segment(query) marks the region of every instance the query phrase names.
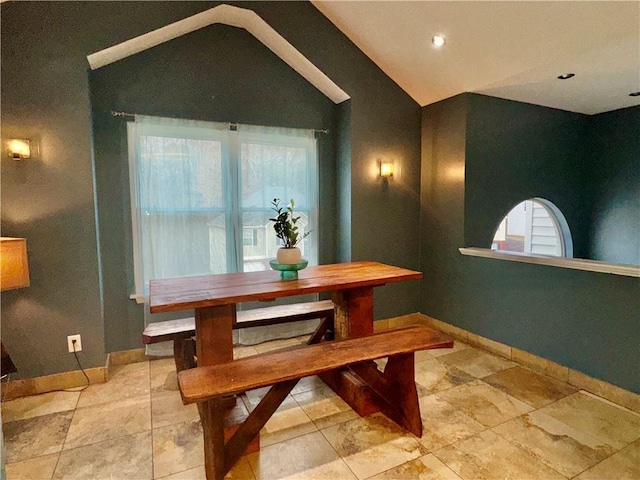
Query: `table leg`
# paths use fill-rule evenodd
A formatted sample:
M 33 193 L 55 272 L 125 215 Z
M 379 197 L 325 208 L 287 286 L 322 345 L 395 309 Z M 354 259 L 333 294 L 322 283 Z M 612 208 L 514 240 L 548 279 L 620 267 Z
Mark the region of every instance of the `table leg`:
M 237 400 L 235 396 L 231 396 L 199 404 L 199 412 L 203 426 L 206 474 L 208 479 L 221 479 L 226 472 L 224 462 L 224 452 L 225 438 L 230 438 L 249 415 L 245 408 L 235 408 Z M 196 336 L 196 353 L 198 366 L 209 366 L 233 361 L 233 349 L 232 328 L 236 320 L 236 304 L 199 308 L 195 310 Z M 251 453 L 259 450 L 259 436 L 248 444 L 245 453 Z
M 358 288 L 334 292 L 332 298 L 335 305 L 335 317 L 334 322 L 335 340 L 341 340 L 351 338 L 356 338 L 373 334 L 373 287 L 362 287 Z
M 334 292 L 332 298 L 335 305 L 334 332 L 335 340 L 361 337 L 373 334 L 373 287 L 358 288 Z M 355 411 L 360 415 L 365 416 L 380 411 L 380 406 L 375 393 L 349 369 L 345 369 L 321 374 L 320 378 L 328 385 Z
M 236 320 L 236 304 L 199 308 L 195 310 L 196 336 L 196 350 L 198 366 L 206 366 L 233 361 L 233 352 L 232 329 L 233 325 Z

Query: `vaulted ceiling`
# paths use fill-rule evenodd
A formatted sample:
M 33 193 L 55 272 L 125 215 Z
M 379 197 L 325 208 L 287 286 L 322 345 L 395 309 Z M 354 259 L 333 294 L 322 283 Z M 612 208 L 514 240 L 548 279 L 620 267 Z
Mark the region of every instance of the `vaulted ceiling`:
M 422 106 L 465 92 L 474 92 L 587 114 L 593 114 L 640 104 L 640 96 L 632 97 L 630 93 L 640 91 L 640 1 L 354 1 L 312 0 L 313 4 L 326 16 L 402 88 Z M 446 44 L 438 50 L 430 43 L 435 33 L 446 36 Z M 558 75 L 574 72 L 574 78 L 559 80 Z

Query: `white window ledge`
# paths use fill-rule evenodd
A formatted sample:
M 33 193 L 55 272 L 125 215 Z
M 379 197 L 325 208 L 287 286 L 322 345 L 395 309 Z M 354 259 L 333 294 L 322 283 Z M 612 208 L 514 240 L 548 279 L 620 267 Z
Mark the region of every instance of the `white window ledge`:
M 144 304 L 144 295 L 140 294 L 131 294 L 130 297 L 131 300 L 135 300 L 137 304 Z
M 468 247 L 466 248 L 459 248 L 460 253 L 464 255 L 518 262 L 558 267 L 618 275 L 634 277 L 640 277 L 640 266 L 610 263 L 591 260 L 561 257 L 555 257 L 515 252 L 501 252 L 484 248 Z

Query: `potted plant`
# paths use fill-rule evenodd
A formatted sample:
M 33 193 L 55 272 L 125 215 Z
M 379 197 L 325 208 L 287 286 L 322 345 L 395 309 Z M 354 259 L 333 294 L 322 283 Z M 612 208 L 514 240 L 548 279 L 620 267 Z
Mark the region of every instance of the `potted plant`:
M 278 250 L 277 255 L 277 259 L 280 264 L 293 265 L 300 263 L 301 259 L 301 251 L 297 246 L 302 240 L 308 236 L 310 232 L 306 232 L 300 235 L 297 223 L 301 216 L 295 216 L 293 211 L 295 204 L 293 199 L 291 199 L 288 206 L 284 207 L 280 206 L 280 199 L 273 199 L 272 203 L 275 214 L 275 218 L 269 219 L 274 222 L 274 228 L 277 237 L 281 242 L 281 246 Z

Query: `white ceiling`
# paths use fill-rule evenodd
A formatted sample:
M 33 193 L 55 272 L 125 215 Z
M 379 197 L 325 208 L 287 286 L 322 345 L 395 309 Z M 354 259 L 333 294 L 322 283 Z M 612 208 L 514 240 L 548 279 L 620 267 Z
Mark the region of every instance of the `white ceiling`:
M 427 105 L 463 92 L 473 92 L 582 113 L 593 114 L 640 104 L 640 97 L 630 97 L 628 93 L 640 91 L 640 1 L 374 1 L 311 0 L 313 4 L 421 106 Z M 439 50 L 430 45 L 433 34 L 445 34 L 447 44 Z M 575 73 L 575 77 L 559 81 L 556 76 L 568 72 Z

